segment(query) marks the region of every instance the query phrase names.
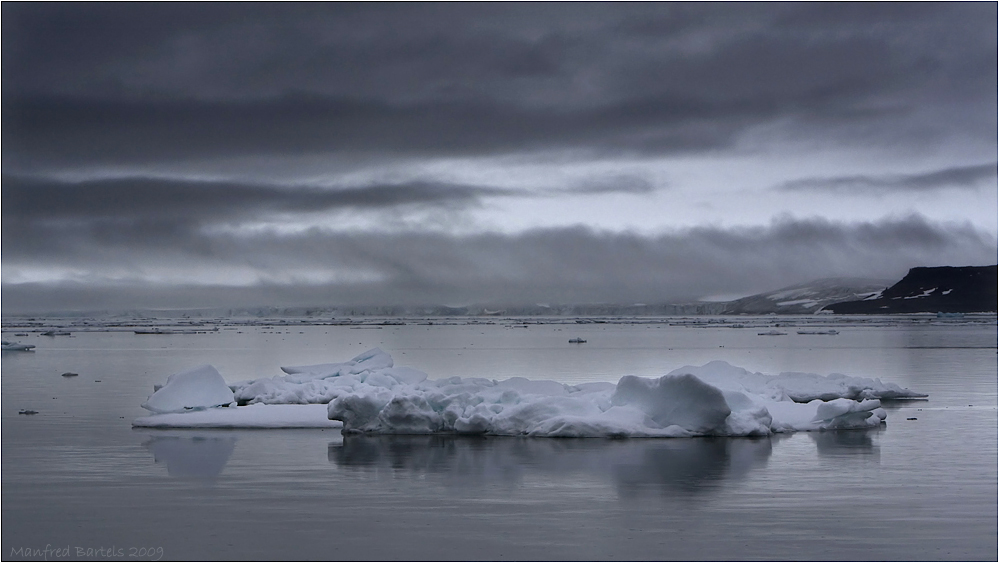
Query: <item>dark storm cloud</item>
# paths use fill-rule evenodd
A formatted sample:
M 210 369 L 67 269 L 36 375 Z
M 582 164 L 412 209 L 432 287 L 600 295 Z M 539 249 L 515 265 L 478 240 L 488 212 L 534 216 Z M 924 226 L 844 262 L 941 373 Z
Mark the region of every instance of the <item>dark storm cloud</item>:
M 863 193 L 909 193 L 952 188 L 967 189 L 981 189 L 988 181 L 990 189 L 994 189 L 996 176 L 999 171 L 999 163 L 993 162 L 987 164 L 953 167 L 926 173 L 902 175 L 856 175 L 848 176 L 803 178 L 783 183 L 775 188 L 781 191 Z
M 994 159 L 997 133 L 997 5 L 993 3 L 833 3 L 3 3 L 1 9 L 4 306 L 115 298 L 141 305 L 148 296 L 205 306 L 237 297 L 252 302 L 658 301 L 766 289 L 823 276 L 897 277 L 912 265 L 995 263 L 996 241 L 972 228 L 912 219 L 850 224 L 788 219 L 754 229 L 698 228 L 657 237 L 600 233 L 583 228 L 461 236 L 431 232 L 378 233 L 321 231 L 234 233 L 277 215 L 291 228 L 297 217 L 321 212 L 332 225 L 345 209 L 391 219 L 413 209 L 460 211 L 502 198 L 585 196 L 613 193 L 641 196 L 663 187 L 621 165 L 619 175 L 597 176 L 569 185 L 503 187 L 457 183 L 418 172 L 405 181 L 361 183 L 331 188 L 281 180 L 312 175 L 292 163 L 316 163 L 316 177 L 344 178 L 345 173 L 422 170 L 420 158 L 495 157 L 484 172 L 463 159 L 426 168 L 480 178 L 511 154 L 548 167 L 538 177 L 564 177 L 559 165 L 677 155 L 731 156 L 730 149 L 767 151 L 837 145 L 905 153 L 912 147 L 951 147 L 969 163 Z M 807 178 L 780 186 L 784 190 L 901 192 L 977 186 L 995 177 L 995 163 L 894 176 Z M 269 179 L 251 182 L 190 180 L 240 168 L 238 176 Z M 170 268 L 191 283 L 172 288 L 149 281 Z M 66 279 L 58 286 L 17 284 L 17 279 Z M 238 269 L 241 281 L 219 282 Z M 53 178 L 98 177 L 77 183 Z M 901 170 L 890 158 L 884 169 Z
M 780 219 L 765 227 L 731 229 L 699 228 L 654 237 L 596 232 L 582 227 L 538 230 L 515 235 L 490 234 L 457 236 L 436 233 L 335 233 L 313 230 L 293 235 L 260 234 L 247 236 L 189 231 L 186 240 L 160 246 L 153 239 L 122 236 L 115 241 L 100 240 L 107 253 L 99 252 L 94 241 L 78 241 L 93 233 L 63 231 L 65 246 L 5 257 L 14 271 L 38 261 L 73 269 L 99 257 L 115 256 L 106 269 L 127 268 L 139 275 L 152 264 L 175 263 L 193 272 L 207 264 L 223 267 L 251 264 L 260 275 L 260 284 L 234 288 L 229 298 L 213 282 L 168 289 L 147 280 L 95 280 L 51 286 L 36 284 L 5 284 L 5 298 L 16 304 L 36 294 L 53 293 L 79 291 L 81 296 L 102 294 L 104 286 L 124 288 L 121 296 L 133 294 L 137 300 L 128 306 L 148 306 L 167 297 L 196 306 L 235 304 L 233 296 L 246 296 L 246 304 L 262 302 L 284 304 L 439 303 L 610 302 L 664 302 L 696 298 L 711 294 L 761 291 L 818 278 L 848 276 L 898 278 L 911 266 L 984 264 L 995 262 L 996 241 L 968 226 L 934 224 L 914 215 L 908 219 L 848 224 L 819 220 Z M 365 272 L 375 281 L 343 281 L 318 284 L 299 282 L 281 283 L 272 280 L 295 279 L 326 272 Z
M 750 125 L 789 120 L 801 127 L 855 126 L 881 120 L 879 131 L 899 142 L 911 142 L 915 129 L 930 137 L 961 126 L 941 113 L 957 111 L 982 130 L 965 132 L 981 142 L 995 143 L 996 9 L 995 3 L 936 3 L 928 5 L 766 4 L 282 4 L 3 4 L 3 9 L 4 158 L 7 165 L 147 162 L 196 157 L 313 152 L 475 154 L 557 148 L 667 152 L 725 148 Z M 829 127 L 827 135 L 850 136 Z
M 201 221 L 217 221 L 253 217 L 270 212 L 310 212 L 343 209 L 378 209 L 404 205 L 461 206 L 474 204 L 483 197 L 516 195 L 521 191 L 491 187 L 415 181 L 397 184 L 378 184 L 341 188 L 320 188 L 312 186 L 279 186 L 242 183 L 145 178 L 141 177 L 70 182 L 5 176 L 2 180 L 3 219 L 28 221 L 74 219 L 78 220 L 119 219 L 142 220 L 179 217 Z
M 416 181 L 393 184 L 370 184 L 332 188 L 135 177 L 91 180 L 75 182 L 12 176 L 2 177 L 3 251 L 8 258 L 23 252 L 38 253 L 46 247 L 75 249 L 86 240 L 99 246 L 121 240 L 151 240 L 160 245 L 180 243 L 191 236 L 190 231 L 232 222 L 263 220 L 276 213 L 297 214 L 348 210 L 396 213 L 402 208 L 420 207 L 455 211 L 479 206 L 485 198 L 510 197 L 529 198 L 616 193 L 645 194 L 656 190 L 650 182 L 636 175 L 609 175 L 553 189 L 529 191 L 488 186 Z
M 747 123 L 748 114 L 767 110 L 739 107 L 745 104 L 731 101 L 711 102 L 666 98 L 629 100 L 615 105 L 574 111 L 526 108 L 487 102 L 430 102 L 409 105 L 294 95 L 258 101 L 217 102 L 213 101 L 117 102 L 64 99 L 42 99 L 4 103 L 4 141 L 9 162 L 26 167 L 36 163 L 83 164 L 153 163 L 173 160 L 250 155 L 296 155 L 327 152 L 476 155 L 536 149 L 573 148 L 618 153 L 628 150 L 660 150 L 684 152 L 728 146 L 739 128 Z

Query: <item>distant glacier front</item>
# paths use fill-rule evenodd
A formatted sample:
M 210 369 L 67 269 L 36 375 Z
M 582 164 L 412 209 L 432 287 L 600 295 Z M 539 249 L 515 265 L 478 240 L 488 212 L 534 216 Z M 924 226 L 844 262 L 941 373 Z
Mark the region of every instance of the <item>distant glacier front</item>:
M 762 436 L 783 432 L 870 428 L 883 424 L 887 416 L 880 401 L 922 398 L 926 395 L 872 378 L 790 372 L 773 375 L 752 372 L 722 361 L 713 361 L 701 366 L 684 366 L 656 379 L 625 375 L 616 383 L 586 383 L 575 385 L 516 377 L 500 380 L 471 377 L 431 380 L 426 373 L 408 367 L 397 367 L 389 354 L 376 347 L 345 362 L 281 368 L 286 374 L 226 385 L 210 365 L 191 369 L 155 390 L 144 405 L 156 414 L 134 420 L 135 427 L 257 428 L 340 427 L 344 434 L 452 434 L 580 438 L 735 436 Z M 229 397 L 230 391 L 233 402 L 221 405 L 218 396 Z M 204 382 L 191 381 L 203 373 Z

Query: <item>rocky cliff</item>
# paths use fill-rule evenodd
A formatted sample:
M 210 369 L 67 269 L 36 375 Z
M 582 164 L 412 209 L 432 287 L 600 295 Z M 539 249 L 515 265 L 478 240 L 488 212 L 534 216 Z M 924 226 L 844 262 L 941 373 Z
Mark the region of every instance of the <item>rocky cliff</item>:
M 880 280 L 861 278 L 828 278 L 811 281 L 807 283 L 786 287 L 773 291 L 746 297 L 726 303 L 722 314 L 746 314 L 757 315 L 774 313 L 779 314 L 811 314 L 829 304 L 866 297 L 883 291 L 891 282 L 887 280 Z
M 934 312 L 952 313 L 997 312 L 997 265 L 987 266 L 945 267 L 913 267 L 902 280 L 880 293 L 861 300 L 849 301 L 828 305 L 823 309 L 842 314 L 880 314 Z

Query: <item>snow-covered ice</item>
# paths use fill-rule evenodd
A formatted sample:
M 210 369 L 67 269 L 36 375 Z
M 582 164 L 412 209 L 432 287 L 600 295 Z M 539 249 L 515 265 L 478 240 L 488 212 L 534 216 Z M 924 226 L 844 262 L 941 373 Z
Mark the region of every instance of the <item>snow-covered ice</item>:
M 474 377 L 433 380 L 418 370 L 394 366 L 391 356 L 376 347 L 346 362 L 282 368 L 284 375 L 231 384 L 232 397 L 242 406 L 179 413 L 183 410 L 223 404 L 219 396 L 191 397 L 194 388 L 218 391 L 215 369 L 205 366 L 186 372 L 200 385 L 183 388 L 184 401 L 165 401 L 175 414 L 160 414 L 136 420 L 136 426 L 183 427 L 328 427 L 342 424 L 344 433 L 401 434 L 447 433 L 560 437 L 642 437 L 757 436 L 780 432 L 876 427 L 887 417 L 879 399 L 917 398 L 926 396 L 877 379 L 853 377 L 840 374 L 783 373 L 776 376 L 750 372 L 722 361 L 680 368 L 658 378 L 623 376 L 618 383 L 591 383 L 576 385 L 517 377 L 500 381 Z M 157 394 L 190 379 L 175 373 Z
M 327 419 L 325 405 L 274 405 L 257 404 L 243 407 L 214 408 L 178 413 L 159 414 L 135 419 L 132 426 L 151 428 L 340 428 L 343 423 Z
M 228 406 L 234 403 L 233 393 L 217 370 L 212 365 L 202 365 L 169 376 L 165 384 L 155 390 L 142 407 L 155 413 L 179 413 L 191 410 L 223 406 Z
M 672 371 L 669 375 L 692 374 L 712 385 L 727 389 L 734 389 L 754 395 L 761 395 L 777 401 L 787 399 L 804 404 L 815 399 L 827 401 L 839 398 L 858 400 L 869 399 L 903 399 L 922 398 L 927 396 L 891 383 L 884 383 L 878 378 L 854 377 L 836 373 L 825 376 L 812 373 L 784 372 L 775 376 L 746 370 L 723 361 L 713 361 L 703 366 L 685 366 Z

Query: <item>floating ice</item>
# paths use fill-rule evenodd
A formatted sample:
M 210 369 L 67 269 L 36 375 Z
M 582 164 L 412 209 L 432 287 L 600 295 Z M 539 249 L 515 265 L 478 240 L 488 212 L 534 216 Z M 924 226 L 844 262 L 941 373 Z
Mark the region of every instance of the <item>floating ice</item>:
M 671 374 L 655 379 L 626 376 L 615 386 L 581 388 L 543 381 L 528 391 L 516 390 L 502 382 L 454 378 L 441 381 L 428 381 L 417 387 L 391 389 L 355 387 L 342 393 L 329 404 L 328 417 L 344 422 L 344 433 L 405 434 L 446 433 L 543 436 L 550 437 L 642 437 L 755 436 L 788 431 L 870 427 L 879 425 L 886 415 L 878 400 L 859 402 L 841 398 L 837 404 L 816 400 L 805 404 L 796 403 L 786 396 L 776 399 L 712 385 L 692 374 Z
M 203 409 L 229 405 L 234 403 L 233 393 L 216 369 L 209 365 L 201 365 L 169 376 L 165 385 L 156 389 L 152 395 L 140 406 L 155 413 L 170 413 L 183 412 L 194 409 Z
M 132 426 L 151 428 L 338 428 L 342 426 L 341 422 L 327 419 L 325 405 L 272 405 L 257 404 L 249 406 L 232 408 L 214 408 L 178 413 L 159 414 L 135 419 Z
M 416 385 L 427 379 L 427 374 L 406 367 L 394 368 L 392 356 L 376 348 L 359 355 L 347 362 L 281 368 L 287 375 L 234 384 L 232 388 L 237 403 L 297 404 L 328 403 L 337 395 L 341 383 L 366 382 L 370 385 L 389 388 L 399 385 Z
M 429 379 L 423 372 L 394 366 L 391 356 L 376 348 L 343 363 L 281 368 L 287 375 L 232 384 L 231 389 L 241 407 L 183 414 L 150 416 L 135 422 L 142 426 L 258 427 L 319 426 L 342 423 L 344 433 L 397 434 L 434 434 L 438 433 L 575 437 L 642 437 L 757 436 L 780 432 L 872 427 L 880 424 L 887 416 L 878 399 L 926 396 L 874 379 L 785 372 L 776 376 L 754 373 L 721 361 L 681 368 L 659 378 L 622 377 L 618 383 L 592 383 L 576 385 L 517 377 L 501 381 L 478 378 Z
M 870 399 L 906 399 L 927 397 L 926 395 L 914 392 L 892 383 L 884 383 L 879 379 L 848 376 L 836 373 L 826 376 L 811 373 L 785 372 L 775 376 L 750 372 L 722 361 L 714 361 L 702 366 L 685 366 L 672 371 L 670 375 L 690 373 L 711 384 L 722 388 L 738 390 L 779 400 L 786 398 L 799 403 L 806 403 L 815 399 L 826 401 L 841 398 L 857 400 Z

